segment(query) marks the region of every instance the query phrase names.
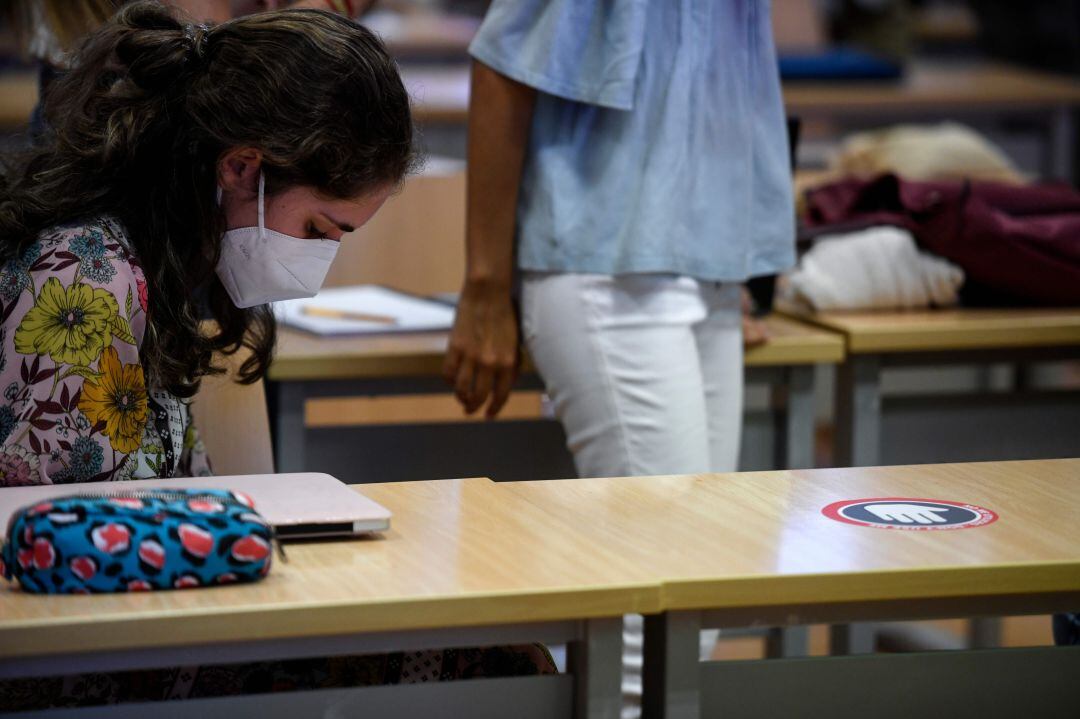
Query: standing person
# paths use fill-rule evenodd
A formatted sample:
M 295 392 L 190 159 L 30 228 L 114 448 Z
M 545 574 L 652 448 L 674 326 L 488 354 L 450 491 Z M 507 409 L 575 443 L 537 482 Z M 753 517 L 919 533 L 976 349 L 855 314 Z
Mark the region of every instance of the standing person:
M 521 325 L 525 342 L 562 423 L 580 476 L 610 476 L 733 471 L 737 464 L 742 408 L 743 364 L 739 283 L 751 277 L 777 273 L 794 262 L 794 218 L 787 136 L 767 0 L 494 0 L 474 41 L 469 130 L 467 225 L 467 271 L 444 369 L 466 411 L 497 415 L 507 398 L 517 372 L 518 320 L 514 297 L 515 269 L 520 272 Z
M 469 158 L 467 233 L 468 269 L 444 370 L 466 410 L 499 413 L 516 374 L 518 328 L 513 292 L 515 267 L 521 274 L 521 318 L 526 342 L 565 428 L 579 473 L 587 476 L 735 470 L 740 431 L 742 372 L 739 282 L 788 268 L 794 260 L 794 218 L 786 131 L 767 0 L 670 0 L 564 0 L 494 1 L 474 42 Z

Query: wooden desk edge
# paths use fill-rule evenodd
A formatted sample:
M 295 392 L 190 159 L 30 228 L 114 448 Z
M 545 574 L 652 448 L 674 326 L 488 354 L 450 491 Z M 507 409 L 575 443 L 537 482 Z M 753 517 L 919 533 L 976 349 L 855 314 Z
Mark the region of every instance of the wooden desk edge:
M 798 575 L 770 575 L 715 579 L 681 579 L 665 581 L 661 601 L 665 610 L 688 609 L 734 609 L 753 606 L 784 606 L 788 607 L 892 601 L 929 602 L 937 599 L 966 598 L 973 600 L 1004 595 L 1036 595 L 1080 592 L 1080 559 L 1059 561 L 990 565 L 929 567 L 915 570 L 895 569 Z M 765 603 L 759 597 L 769 597 Z
M 293 639 L 499 625 L 614 617 L 629 613 L 649 614 L 659 612 L 659 589 L 653 582 L 588 588 L 519 592 L 508 591 L 446 597 L 428 597 L 410 600 L 389 598 L 371 603 L 301 604 L 278 607 L 238 607 L 217 611 L 204 608 L 188 611 L 166 611 L 99 619 L 52 617 L 36 620 L 21 619 L 0 623 L 0 660 L 71 653 L 186 647 L 218 643 Z
M 443 355 L 424 352 L 408 353 L 389 361 L 385 356 L 361 357 L 344 353 L 339 354 L 277 358 L 272 362 L 268 377 L 270 381 L 305 381 L 435 377 L 441 377 Z M 798 337 L 776 337 L 764 345 L 745 349 L 744 354 L 745 367 L 826 364 L 842 362 L 845 356 L 844 334 L 791 315 L 776 315 L 781 322 L 800 325 L 815 330 L 815 335 Z M 525 373 L 536 372 L 527 355 L 521 370 Z
M 1017 327 L 999 326 L 987 326 L 960 328 L 954 326 L 904 331 L 892 328 L 879 330 L 871 329 L 853 330 L 838 318 L 792 308 L 784 308 L 780 314 L 839 334 L 844 339 L 847 354 L 934 352 L 987 349 L 1041 348 L 1059 346 L 1080 346 L 1080 324 L 1067 324 L 1039 327 L 1028 327 L 1018 331 Z

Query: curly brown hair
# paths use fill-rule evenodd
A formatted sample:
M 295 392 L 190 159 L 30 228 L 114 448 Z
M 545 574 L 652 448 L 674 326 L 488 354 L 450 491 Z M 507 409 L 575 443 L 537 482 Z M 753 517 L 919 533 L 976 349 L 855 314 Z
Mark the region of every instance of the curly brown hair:
M 225 222 L 216 201 L 217 162 L 230 148 L 253 147 L 260 150 L 269 194 L 294 186 L 310 186 L 326 197 L 349 199 L 401 181 L 416 163 L 409 100 L 396 67 L 380 41 L 368 30 L 331 12 L 289 9 L 239 18 L 213 27 L 185 25 L 158 2 L 141 2 L 126 7 L 82 44 L 71 71 L 56 81 L 45 100 L 45 116 L 51 129 L 42 143 L 17 160 L 0 181 L 0 263 L 18 255 L 49 227 L 111 215 L 123 223 L 150 285 L 147 331 L 139 352 L 150 383 L 183 398 L 193 396 L 203 375 L 221 371 L 212 365 L 213 353 L 233 354 L 242 346 L 252 351 L 239 370 L 240 382 L 254 382 L 265 374 L 273 350 L 275 324 L 268 306 L 241 310 L 233 305 L 215 273 Z M 219 329 L 208 337 L 200 331 L 200 320 L 209 315 Z

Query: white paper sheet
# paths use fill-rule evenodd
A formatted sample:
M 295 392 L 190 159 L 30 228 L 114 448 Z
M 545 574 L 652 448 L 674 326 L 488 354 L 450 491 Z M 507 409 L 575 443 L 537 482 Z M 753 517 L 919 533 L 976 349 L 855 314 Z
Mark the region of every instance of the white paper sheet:
M 445 331 L 452 327 L 455 309 L 445 304 L 402 293 L 376 285 L 355 286 L 324 289 L 315 298 L 292 300 L 274 303 L 275 313 L 279 321 L 296 328 L 322 335 L 372 334 L 404 332 Z M 303 314 L 306 306 L 339 311 L 395 317 L 396 324 L 390 324 L 350 319 L 327 318 Z

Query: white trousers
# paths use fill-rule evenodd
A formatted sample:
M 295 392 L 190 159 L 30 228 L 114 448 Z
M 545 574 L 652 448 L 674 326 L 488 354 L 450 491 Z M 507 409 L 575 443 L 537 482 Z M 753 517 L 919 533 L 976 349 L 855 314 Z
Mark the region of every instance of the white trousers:
M 523 280 L 522 325 L 527 346 L 565 430 L 579 476 L 602 477 L 734 471 L 737 465 L 743 402 L 743 372 L 740 291 L 738 285 L 703 282 L 687 277 L 654 274 L 618 276 L 562 273 L 527 273 Z M 625 617 L 623 663 L 623 719 L 640 715 L 642 656 L 642 620 L 639 614 Z M 703 632 L 700 650 L 704 659 L 712 651 L 718 632 Z
M 580 477 L 629 476 L 734 471 L 737 464 L 741 425 L 743 381 L 740 291 L 738 285 L 704 282 L 686 277 L 653 274 L 619 276 L 558 273 L 527 273 L 523 283 L 522 321 L 525 340 L 563 427 Z

